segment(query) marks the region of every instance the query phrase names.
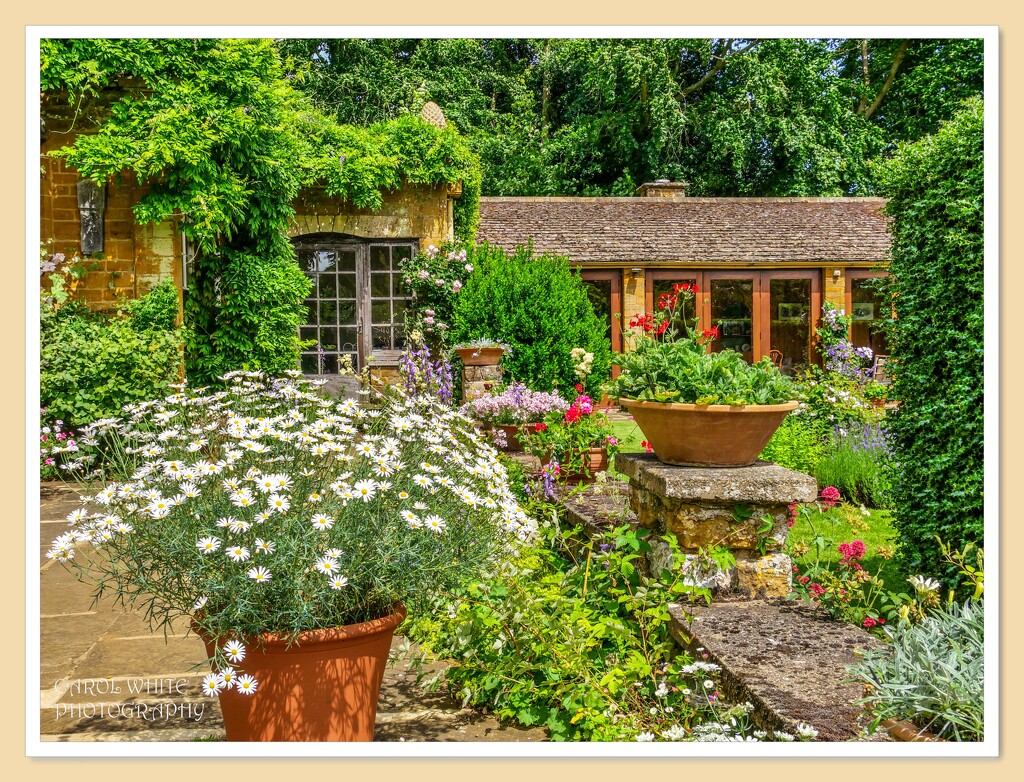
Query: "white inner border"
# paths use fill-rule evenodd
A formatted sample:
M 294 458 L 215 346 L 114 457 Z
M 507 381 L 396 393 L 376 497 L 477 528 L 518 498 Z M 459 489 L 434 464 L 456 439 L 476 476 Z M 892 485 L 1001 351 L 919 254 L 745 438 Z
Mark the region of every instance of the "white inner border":
M 996 757 L 999 753 L 999 511 L 1000 376 L 999 357 L 999 28 L 995 26 L 704 26 L 328 26 L 26 26 L 26 146 L 25 150 L 26 244 L 26 476 L 26 755 L 38 757 L 414 757 L 743 757 Z M 976 743 L 851 742 L 847 743 L 513 743 L 509 742 L 337 744 L 237 744 L 206 742 L 44 742 L 40 740 L 40 599 L 38 574 L 39 526 L 39 323 L 35 316 L 38 292 L 34 279 L 40 214 L 38 192 L 39 40 L 57 37 L 238 37 L 299 38 L 388 37 L 451 38 L 455 37 L 654 38 L 733 37 L 852 38 L 856 37 L 981 38 L 985 43 L 985 231 L 985 446 L 985 538 L 987 551 L 985 741 Z

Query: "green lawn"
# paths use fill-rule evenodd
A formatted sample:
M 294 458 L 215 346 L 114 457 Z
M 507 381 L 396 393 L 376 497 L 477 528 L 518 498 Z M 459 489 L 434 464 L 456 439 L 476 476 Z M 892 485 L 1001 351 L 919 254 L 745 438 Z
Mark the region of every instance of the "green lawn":
M 890 591 L 905 592 L 912 588 L 905 582 L 909 574 L 905 574 L 896 566 L 895 561 L 879 554 L 879 550 L 894 549 L 899 536 L 891 523 L 890 511 L 875 509 L 858 510 L 855 506 L 847 506 L 825 514 L 815 512 L 807 518 L 801 516 L 789 532 L 788 541 L 789 546 L 805 543 L 809 545 L 816 535 L 833 541 L 825 559 L 834 563 L 838 561 L 837 544 L 857 540 L 865 542 L 867 552 L 862 561 L 863 567 L 870 572 L 879 574 Z M 794 557 L 797 564 L 803 560 L 799 557 Z M 809 552 L 807 558 L 814 556 Z

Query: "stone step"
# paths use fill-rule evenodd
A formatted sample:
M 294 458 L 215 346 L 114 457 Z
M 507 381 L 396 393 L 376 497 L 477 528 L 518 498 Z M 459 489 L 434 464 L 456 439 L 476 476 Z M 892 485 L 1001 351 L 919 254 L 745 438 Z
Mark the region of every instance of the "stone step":
M 855 626 L 833 620 L 805 604 L 788 601 L 716 601 L 709 605 L 670 605 L 672 636 L 698 660 L 705 659 L 720 666 L 723 692 L 730 701 L 753 703 L 755 722 L 765 729 L 781 730 L 795 734 L 797 723 L 809 724 L 818 731 L 818 741 L 847 741 L 859 739 L 870 718 L 854 702 L 863 696 L 859 685 L 847 682 L 846 666 L 859 661 L 858 652 L 881 647 L 882 642 Z

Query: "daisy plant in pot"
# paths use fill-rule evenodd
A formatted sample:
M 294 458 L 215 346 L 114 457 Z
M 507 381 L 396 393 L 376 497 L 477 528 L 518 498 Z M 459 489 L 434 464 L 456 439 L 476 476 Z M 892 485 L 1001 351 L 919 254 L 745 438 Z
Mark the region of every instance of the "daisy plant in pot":
M 82 477 L 93 485 L 48 554 L 120 603 L 142 609 L 154 629 L 183 619 L 204 639 L 212 668 L 203 688 L 220 698 L 229 740 L 371 740 L 380 684 L 393 631 L 405 615 L 477 574 L 534 532 L 534 525 L 517 504 L 495 450 L 474 431 L 470 420 L 431 395 L 409 396 L 392 387 L 360 401 L 327 399 L 297 373 L 274 379 L 254 371 L 225 375 L 223 389 L 177 387 L 172 397 L 127 407 L 124 418 L 100 421 L 80 437 Z M 105 480 L 102 471 L 88 472 L 90 453 L 102 448 L 121 459 L 123 480 Z
M 728 349 L 715 352 L 708 350 L 718 335 L 716 327 L 698 331 L 698 319 L 688 322 L 684 315 L 686 304 L 698 291 L 693 284 L 676 284 L 672 292 L 660 295 L 655 313 L 634 316 L 630 322 L 633 349 L 617 355 L 615 359 L 621 373 L 606 386 L 606 392 L 631 412 L 658 460 L 672 464 L 703 466 L 743 466 L 752 464 L 785 416 L 797 407 L 795 387 L 767 357 L 749 365 L 739 353 Z

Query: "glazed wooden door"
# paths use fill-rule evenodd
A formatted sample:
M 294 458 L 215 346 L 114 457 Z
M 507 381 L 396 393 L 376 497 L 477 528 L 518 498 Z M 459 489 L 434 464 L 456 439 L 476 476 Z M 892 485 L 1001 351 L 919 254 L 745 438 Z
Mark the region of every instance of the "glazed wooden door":
M 623 352 L 622 303 L 622 273 L 618 270 L 583 270 L 580 274 L 587 287 L 591 304 L 596 312 L 607 324 L 606 336 L 613 352 Z M 620 368 L 614 364 L 610 370 L 613 378 L 618 376 Z

